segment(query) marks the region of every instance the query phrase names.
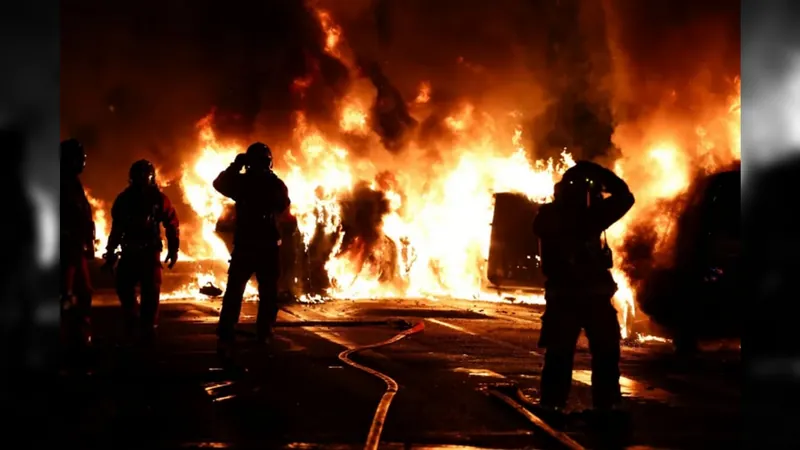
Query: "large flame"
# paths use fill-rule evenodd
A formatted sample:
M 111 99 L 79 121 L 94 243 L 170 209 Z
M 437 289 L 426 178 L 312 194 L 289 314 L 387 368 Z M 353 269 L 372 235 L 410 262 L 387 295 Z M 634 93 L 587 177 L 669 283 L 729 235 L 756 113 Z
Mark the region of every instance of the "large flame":
M 371 161 L 352 158 L 346 148 L 328 139 L 308 124 L 300 113 L 295 131 L 298 151 L 288 150 L 284 153 L 283 168 L 275 169 L 288 185 L 293 204 L 291 212 L 298 219 L 298 226 L 307 247 L 320 222 L 330 234 L 341 226 L 340 197 L 351 191 L 359 180 L 368 180 L 373 188 L 382 188 L 390 201 L 390 212 L 384 217 L 382 231 L 399 248 L 407 248 L 414 257 L 399 258 L 397 270 L 404 275 L 402 285 L 381 283 L 369 269 L 345 255 L 331 257 L 325 267 L 333 284 L 328 293 L 332 298 L 352 298 L 447 296 L 472 298 L 497 297 L 483 291 L 495 192 L 520 192 L 537 201 L 548 200 L 552 194 L 553 184 L 564 170 L 574 164 L 569 154 L 564 153 L 560 161 L 530 162 L 520 142 L 522 134 L 518 129 L 502 143 L 489 136 L 476 141 L 467 135 L 460 139 L 453 157 L 434 168 L 432 174 L 414 173 L 413 157 L 381 166 Z M 220 144 L 215 137 L 208 117 L 199 123 L 201 149 L 183 173 L 181 183 L 186 200 L 203 222 L 202 239 L 194 239 L 189 254 L 196 259 L 228 260 L 229 251 L 215 233 L 216 223 L 228 201 L 213 189 L 210 182 L 245 148 L 232 144 Z M 394 186 L 380 186 L 382 173 L 394 165 Z
M 291 148 L 277 150 L 276 172 L 288 185 L 294 214 L 307 247 L 319 226 L 332 235 L 342 226 L 341 198 L 362 182 L 385 193 L 390 207 L 379 228 L 399 249 L 396 270 L 400 278 L 390 283 L 381 281 L 380 271 L 354 252 L 340 252 L 341 234 L 325 266 L 331 286 L 328 290 L 329 297 L 356 299 L 384 297 L 445 297 L 498 300 L 497 294 L 487 290 L 486 269 L 495 192 L 516 192 L 540 203 L 551 200 L 554 184 L 574 162 L 566 149 L 558 160 L 535 161 L 528 158 L 534 149 L 524 148 L 520 116 L 511 109 L 504 114 L 481 112 L 469 103 L 443 122 L 449 130 L 448 138 L 437 144 L 410 142 L 401 154 L 389 154 L 369 127 L 371 110 L 376 95 L 371 83 L 357 81 L 340 102 L 339 135 L 324 134 L 298 112 Z M 613 169 L 628 181 L 638 200 L 632 211 L 607 232 L 612 249 L 621 249 L 631 224 L 648 219 L 664 244 L 669 241 L 673 219 L 653 208 L 658 202 L 675 198 L 687 190 L 698 167 L 710 170 L 740 158 L 739 80 L 728 104 L 710 106 L 705 123 L 681 124 L 674 118 L 660 116 L 634 130 L 619 128 L 614 140 L 624 156 L 613 163 Z M 214 190 L 210 183 L 245 148 L 238 143 L 219 142 L 213 130 L 211 115 L 198 122 L 198 148 L 190 153 L 179 181 L 185 199 L 202 223 L 200 232 L 188 242 L 186 258 L 227 262 L 229 251 L 215 232 L 216 223 L 228 201 Z M 327 12 L 317 14 L 326 35 L 325 50 L 355 72 L 341 29 Z M 635 315 L 635 291 L 623 272 L 617 269 L 612 272 L 620 288 L 614 299 L 625 335 Z M 171 296 L 194 296 L 199 285 L 211 282 L 224 288 L 224 271 L 203 270 L 192 284 Z M 423 115 L 435 86 L 421 79 L 419 93 L 407 105 L 412 115 Z M 370 151 L 356 154 L 341 136 L 355 136 L 369 143 Z M 98 236 L 107 236 L 103 205 L 92 199 L 97 212 Z M 294 87 L 301 91 L 313 83 L 313 78 L 296 80 Z M 544 302 L 540 296 L 515 297 L 526 302 Z M 429 158 L 432 144 L 438 151 L 439 158 Z M 616 250 L 618 268 L 623 253 Z

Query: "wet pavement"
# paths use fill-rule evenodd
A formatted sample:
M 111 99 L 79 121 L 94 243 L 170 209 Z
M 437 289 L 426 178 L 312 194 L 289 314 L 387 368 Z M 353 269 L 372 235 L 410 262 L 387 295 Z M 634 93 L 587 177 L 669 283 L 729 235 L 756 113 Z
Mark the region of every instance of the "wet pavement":
M 558 441 L 519 412 L 488 393 L 498 386 L 536 400 L 542 359 L 537 343 L 542 307 L 460 301 L 400 300 L 335 302 L 318 305 L 292 304 L 281 311 L 275 343 L 267 349 L 255 346 L 242 337 L 234 367 L 224 366 L 215 353 L 216 302 L 163 302 L 157 349 L 148 352 L 119 349 L 119 311 L 111 294 L 98 296 L 94 312 L 95 352 L 89 375 L 61 376 L 60 384 L 64 408 L 60 443 L 95 448 L 364 448 L 387 383 L 375 375 L 350 366 L 339 358 L 341 351 L 389 340 L 409 325 L 424 323 L 424 330 L 385 346 L 353 353 L 350 360 L 391 378 L 398 385 L 380 434 L 381 448 L 564 448 Z M 622 368 L 626 402 L 633 415 L 632 448 L 735 448 L 740 444 L 740 355 L 737 347 L 710 349 L 694 360 L 677 359 L 668 344 L 655 342 L 624 348 Z M 571 408 L 578 411 L 590 407 L 589 352 L 583 339 L 576 359 Z M 584 448 L 599 448 L 594 435 L 578 422 L 567 426 L 566 435 Z M 243 309 L 243 330 L 252 329 L 256 304 L 248 302 Z

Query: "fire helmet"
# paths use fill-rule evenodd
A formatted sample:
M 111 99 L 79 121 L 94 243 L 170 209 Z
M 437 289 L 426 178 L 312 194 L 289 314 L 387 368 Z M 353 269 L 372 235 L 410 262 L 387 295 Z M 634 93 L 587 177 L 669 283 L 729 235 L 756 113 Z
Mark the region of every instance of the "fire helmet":
M 557 202 L 572 204 L 583 204 L 588 205 L 592 201 L 602 199 L 602 186 L 590 177 L 585 174 L 580 165 L 576 165 L 566 171 L 559 182 L 554 187 L 554 195 Z
M 149 161 L 142 159 L 132 164 L 129 171 L 129 181 L 132 186 L 143 186 L 154 185 L 156 184 L 155 177 L 155 168 Z
M 76 139 L 70 139 L 60 142 L 60 162 L 62 171 L 72 174 L 79 174 L 84 170 L 87 157 L 83 145 Z
M 273 165 L 273 158 L 271 150 L 265 143 L 257 142 L 250 145 L 246 151 L 247 159 L 247 170 L 256 169 L 272 169 Z

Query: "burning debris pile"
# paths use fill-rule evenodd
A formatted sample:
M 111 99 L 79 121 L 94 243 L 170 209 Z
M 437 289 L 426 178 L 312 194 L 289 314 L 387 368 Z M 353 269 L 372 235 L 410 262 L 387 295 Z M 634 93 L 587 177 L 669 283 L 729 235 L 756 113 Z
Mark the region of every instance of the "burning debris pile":
M 554 184 L 574 162 L 573 156 L 596 155 L 629 183 L 638 200 L 634 210 L 609 230 L 608 238 L 616 256 L 614 276 L 620 288 L 614 301 L 627 330 L 635 319 L 635 288 L 655 259 L 668 249 L 674 215 L 668 206 L 685 193 L 695 172 L 709 172 L 739 157 L 739 79 L 715 88 L 726 93 L 707 96 L 707 104 L 686 106 L 704 95 L 681 98 L 676 87 L 652 95 L 654 83 L 646 85 L 654 108 L 641 107 L 642 98 L 629 91 L 636 80 L 625 77 L 628 67 L 608 67 L 604 83 L 619 85 L 606 106 L 616 115 L 608 128 L 613 149 L 548 146 L 554 126 L 535 124 L 552 100 L 541 94 L 545 81 L 536 90 L 518 80 L 530 78 L 529 72 L 496 72 L 460 55 L 454 64 L 463 77 L 510 87 L 491 91 L 474 82 L 477 95 L 456 95 L 446 79 L 409 79 L 356 52 L 331 12 L 309 9 L 319 31 L 319 50 L 304 50 L 306 73 L 294 79 L 290 90 L 295 106 L 290 137 L 266 138 L 276 154 L 275 171 L 287 183 L 292 201 L 291 216 L 281 218 L 283 261 L 294 276 L 283 281 L 283 289 L 295 292 L 303 302 L 321 298 L 446 297 L 497 300 L 497 294 L 487 290 L 487 263 L 495 192 L 512 192 L 539 203 L 551 200 Z M 194 233 L 186 233 L 183 260 L 223 262 L 228 260 L 231 205 L 210 186 L 214 178 L 242 151 L 253 136 L 224 137 L 213 112 L 198 123 L 198 148 L 185 151 L 184 163 L 176 181 L 198 224 Z M 211 282 L 224 289 L 224 267 L 199 273 L 184 296 Z M 620 51 L 613 39 L 623 39 L 620 31 L 608 25 L 605 55 Z M 535 107 L 518 106 L 521 95 L 531 95 Z M 517 297 L 518 301 L 543 302 L 539 296 Z M 702 91 L 704 80 L 698 78 L 689 88 Z M 626 64 L 620 54 L 605 63 Z M 570 141 L 603 142 L 602 136 Z M 103 217 L 98 215 L 98 226 L 102 233 Z M 106 214 L 97 201 L 98 214 Z
M 363 273 L 382 284 L 387 284 L 396 280 L 396 269 L 398 265 L 398 255 L 397 248 L 393 241 L 382 232 L 383 217 L 390 212 L 390 204 L 384 192 L 373 189 L 363 181 L 354 186 L 352 191 L 341 198 L 342 219 L 340 228 L 339 247 L 333 255 L 334 261 L 348 261 L 354 266 L 348 272 L 358 275 Z M 347 285 L 351 285 L 356 281 L 334 280 L 335 288 L 347 290 Z

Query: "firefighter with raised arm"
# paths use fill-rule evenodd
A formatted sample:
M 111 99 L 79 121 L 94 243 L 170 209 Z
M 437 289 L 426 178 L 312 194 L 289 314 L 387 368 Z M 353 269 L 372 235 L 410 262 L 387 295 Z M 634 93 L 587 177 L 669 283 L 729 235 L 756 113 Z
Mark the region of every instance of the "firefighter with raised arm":
M 222 356 L 228 355 L 234 340 L 234 330 L 240 315 L 244 292 L 248 281 L 254 273 L 258 283 L 259 300 L 256 327 L 258 341 L 265 343 L 270 341 L 278 311 L 277 301 L 280 270 L 280 235 L 276 220 L 291 206 L 286 184 L 272 171 L 273 163 L 272 153 L 267 145 L 258 142 L 249 146 L 246 153 L 237 155 L 232 164 L 217 177 L 213 183 L 214 188 L 223 195 L 235 201 L 236 222 L 228 278 L 218 325 L 219 349 Z
M 534 223 L 534 231 L 540 241 L 542 269 L 546 278 L 545 289 L 546 309 L 542 319 L 542 327 L 539 346 L 545 348 L 545 358 L 541 382 L 541 407 L 553 417 L 558 417 L 566 406 L 571 386 L 574 354 L 581 330 L 585 331 L 589 343 L 592 360 L 592 397 L 595 417 L 616 417 L 621 399 L 619 377 L 620 343 L 621 339 L 620 326 L 612 299 L 618 288 L 610 272 L 613 265 L 613 258 L 605 237 L 605 231 L 627 213 L 634 204 L 634 197 L 627 184 L 610 170 L 591 162 L 582 161 L 566 171 L 561 181 L 555 185 L 554 202 L 541 206 Z
M 91 342 L 90 318 L 92 299 L 92 289 L 87 262 L 94 257 L 95 227 L 92 210 L 80 178 L 86 163 L 86 154 L 81 143 L 73 138 L 60 143 L 60 288 L 62 314 L 61 318 L 63 337 L 70 349 L 83 348 Z
M 136 337 L 137 331 L 142 344 L 150 344 L 154 338 L 160 295 L 162 272 L 161 253 L 163 249 L 160 226 L 164 226 L 167 242 L 167 253 L 165 262 L 171 270 L 177 261 L 179 245 L 179 221 L 174 207 L 169 199 L 156 184 L 154 167 L 148 160 L 139 160 L 132 165 L 129 172 L 129 186 L 116 198 L 111 211 L 112 224 L 105 255 L 106 269 L 116 267 L 116 290 L 123 310 L 125 333 L 130 338 Z M 140 302 L 137 306 L 136 291 L 137 284 L 140 289 Z M 121 250 L 118 263 L 116 251 L 119 246 Z

